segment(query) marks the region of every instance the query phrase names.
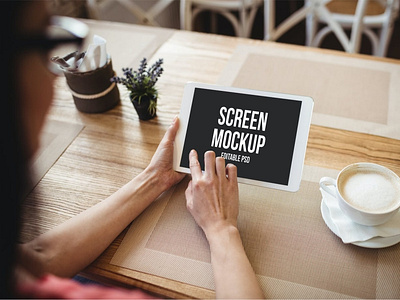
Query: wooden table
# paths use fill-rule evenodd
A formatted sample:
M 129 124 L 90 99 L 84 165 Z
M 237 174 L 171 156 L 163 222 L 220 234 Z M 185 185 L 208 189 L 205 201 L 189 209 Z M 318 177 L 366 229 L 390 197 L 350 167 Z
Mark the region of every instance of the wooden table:
M 140 122 L 123 88 L 120 86 L 121 104 L 106 113 L 100 114 L 84 114 L 76 110 L 70 93 L 66 87 L 64 78 L 57 79 L 55 86 L 56 90 L 54 102 L 49 115 L 49 129 L 55 122 L 71 129 L 69 141 L 60 146 L 59 157 L 54 158 L 47 171 L 29 195 L 25 205 L 24 226 L 22 232 L 22 240 L 27 241 L 86 209 L 104 199 L 140 172 L 146 167 L 163 135 L 175 115 L 179 113 L 184 84 L 189 81 L 195 81 L 207 83 L 217 83 L 222 72 L 228 63 L 238 45 L 274 47 L 308 53 L 327 53 L 341 57 L 361 57 L 367 60 L 376 60 L 398 65 L 400 61 L 347 54 L 340 52 L 271 43 L 263 41 L 197 33 L 101 22 L 87 21 L 94 33 L 109 37 L 109 50 L 117 66 L 115 70 L 120 74 L 119 67 L 128 66 L 135 67 L 143 54 L 153 61 L 161 57 L 164 59 L 164 73 L 158 83 L 160 98 L 156 119 L 145 122 Z M 339 170 L 345 166 L 356 161 L 366 161 L 382 164 L 400 175 L 400 140 L 358 132 L 312 125 L 310 132 L 305 162 L 306 165 Z M 83 275 L 103 282 L 126 287 L 136 286 L 168 297 L 179 298 L 207 298 L 214 297 L 214 291 L 165 278 L 109 264 L 128 230 L 124 230 L 100 257 L 82 272 Z M 135 52 L 135 33 L 152 46 L 146 49 L 141 44 L 140 51 Z M 393 278 L 387 283 L 397 296 L 399 296 L 399 278 Z M 44 149 L 51 144 L 44 138 Z M 147 39 L 146 35 L 154 34 L 155 39 Z M 398 258 L 393 264 L 399 266 Z M 44 132 L 51 132 L 56 135 L 52 130 L 48 129 Z M 132 33 L 132 39 L 125 38 Z M 399 245 L 395 245 L 392 249 L 398 249 Z M 122 40 L 117 39 L 120 34 Z

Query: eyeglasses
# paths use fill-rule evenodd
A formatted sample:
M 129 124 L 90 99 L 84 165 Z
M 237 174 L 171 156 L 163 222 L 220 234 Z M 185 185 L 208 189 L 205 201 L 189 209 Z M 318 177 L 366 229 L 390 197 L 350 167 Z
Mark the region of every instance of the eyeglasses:
M 51 72 L 57 75 L 63 74 L 62 64 L 62 60 L 67 60 L 75 64 L 83 54 L 80 51 L 84 41 L 88 34 L 89 30 L 87 25 L 80 21 L 69 17 L 57 16 L 50 17 L 50 23 L 43 34 L 41 34 L 34 36 L 21 37 L 15 41 L 18 49 L 23 50 L 33 49 L 38 50 L 42 53 L 46 64 Z M 59 57 L 58 63 L 55 57 Z

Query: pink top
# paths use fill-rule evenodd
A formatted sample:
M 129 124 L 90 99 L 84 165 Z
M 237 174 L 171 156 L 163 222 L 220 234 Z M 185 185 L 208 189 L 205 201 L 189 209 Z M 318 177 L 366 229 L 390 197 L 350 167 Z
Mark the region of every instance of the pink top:
M 112 299 L 153 299 L 153 297 L 137 289 L 135 290 L 130 290 L 118 288 L 113 288 L 92 284 L 88 284 L 84 285 L 69 279 L 60 278 L 50 274 L 42 277 L 35 282 L 31 283 L 26 283 L 18 286 L 17 291 L 19 297 L 26 298 L 69 298 L 74 299 L 78 298 L 83 299 L 83 298 Z

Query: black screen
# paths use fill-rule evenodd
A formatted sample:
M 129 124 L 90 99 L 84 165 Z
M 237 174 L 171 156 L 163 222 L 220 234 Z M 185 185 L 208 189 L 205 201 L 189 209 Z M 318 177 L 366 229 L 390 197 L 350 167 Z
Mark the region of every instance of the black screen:
M 301 106 L 301 101 L 283 99 L 270 97 L 196 88 L 194 94 L 180 167 L 189 168 L 188 155 L 191 149 L 195 149 L 199 155 L 199 160 L 204 171 L 204 151 L 213 150 L 219 156 L 225 157 L 227 163 L 234 163 L 238 169 L 238 177 L 285 185 L 288 184 Z

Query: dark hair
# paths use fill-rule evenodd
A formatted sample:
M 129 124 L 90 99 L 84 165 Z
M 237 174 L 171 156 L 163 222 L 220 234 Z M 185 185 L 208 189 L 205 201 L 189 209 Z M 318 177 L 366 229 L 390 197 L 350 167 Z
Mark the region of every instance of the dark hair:
M 1 178 L 0 203 L 0 232 L 1 236 L 0 247 L 0 298 L 9 298 L 13 297 L 13 269 L 15 265 L 16 257 L 16 247 L 20 227 L 21 209 L 21 204 L 24 196 L 28 171 L 26 158 L 28 157 L 23 153 L 23 137 L 20 119 L 18 95 L 18 89 L 16 88 L 17 76 L 15 69 L 16 56 L 13 50 L 14 39 L 17 34 L 17 26 L 18 16 L 25 2 L 21 1 L 0 1 L 0 27 L 1 34 L 0 41 L 1 47 L 0 52 L 2 78 L 0 81 L 0 97 L 1 101 L 0 118 L 0 137 L 1 143 L 0 152 L 1 154 L 0 159 L 1 163 L 0 168 L 2 174 Z

